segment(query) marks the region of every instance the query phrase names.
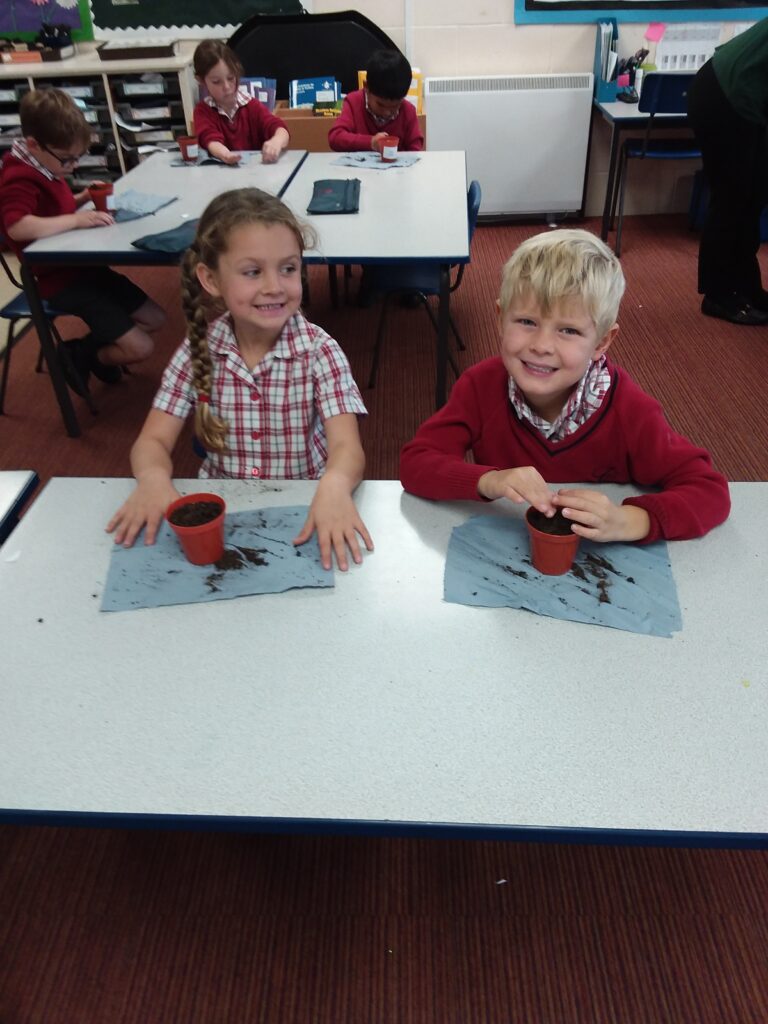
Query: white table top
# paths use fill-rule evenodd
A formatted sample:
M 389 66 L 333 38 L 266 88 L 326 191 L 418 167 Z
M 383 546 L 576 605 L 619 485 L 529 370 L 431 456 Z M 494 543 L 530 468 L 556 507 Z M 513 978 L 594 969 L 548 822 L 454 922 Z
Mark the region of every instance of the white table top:
M 418 161 L 409 167 L 378 170 L 335 165 L 341 153 L 310 153 L 282 196 L 297 216 L 311 223 L 320 236 L 318 248 L 304 254 L 308 261 L 375 263 L 413 259 L 428 259 L 451 263 L 467 262 L 469 258 L 466 164 L 464 151 L 420 152 Z M 314 181 L 327 178 L 358 178 L 361 182 L 359 213 L 312 216 L 307 213 Z
M 115 195 L 129 189 L 158 195 L 177 196 L 176 200 L 152 215 L 106 227 L 71 231 L 36 241 L 24 250 L 31 262 L 52 262 L 64 259 L 96 257 L 119 263 L 121 256 L 133 262 L 155 262 L 158 258 L 135 248 L 130 244 L 134 239 L 177 227 L 186 219 L 197 219 L 214 196 L 230 189 L 256 187 L 276 195 L 282 190 L 307 153 L 303 150 L 287 150 L 275 164 L 262 164 L 260 153 L 251 153 L 248 162 L 243 166 L 230 167 L 209 165 L 190 167 L 173 167 L 170 162 L 179 158 L 178 151 L 154 154 L 115 182 Z
M 615 841 L 650 841 L 627 830 L 682 832 L 683 843 L 764 844 L 768 841 L 768 746 L 764 732 L 768 709 L 768 483 L 733 484 L 733 513 L 728 522 L 703 539 L 669 546 L 685 627 L 670 640 L 556 620 L 517 610 L 471 608 L 442 601 L 444 557 L 451 529 L 472 514 L 521 515 L 520 509 L 501 503 L 431 503 L 404 494 L 397 482 L 365 482 L 358 491 L 358 504 L 377 548 L 330 589 L 119 613 L 98 612 L 112 541 L 102 527 L 133 485 L 129 480 L 61 479 L 49 483 L 0 552 L 0 614 L 3 709 L 0 722 L 0 816 L 12 821 L 16 810 L 114 815 L 200 816 L 210 828 L 234 818 L 245 827 L 279 830 L 281 820 L 310 820 L 327 829 L 398 831 L 395 825 L 498 826 L 500 836 L 562 837 L 564 829 L 593 829 Z M 309 502 L 314 483 L 215 482 L 231 509 Z M 183 481 L 182 490 L 198 490 L 198 481 Z
M 600 101 L 595 104 L 604 116 L 610 121 L 623 122 L 642 122 L 650 119 L 650 113 L 638 110 L 638 104 L 629 104 L 619 101 L 604 102 Z M 661 122 L 666 120 L 673 121 L 686 122 L 686 114 L 659 113 L 655 115 L 656 122 Z

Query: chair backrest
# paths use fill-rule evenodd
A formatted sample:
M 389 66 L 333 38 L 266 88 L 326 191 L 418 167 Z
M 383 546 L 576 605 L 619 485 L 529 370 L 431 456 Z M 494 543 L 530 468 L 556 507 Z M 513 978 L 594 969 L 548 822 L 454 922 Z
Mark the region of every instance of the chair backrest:
M 697 72 L 650 72 L 644 77 L 638 107 L 639 112 L 646 112 L 652 115 L 659 114 L 676 114 L 681 115 L 687 113 L 688 91 Z
M 470 184 L 467 195 L 468 215 L 469 239 L 471 243 L 477 222 L 481 202 L 482 194 L 480 183 L 474 179 Z

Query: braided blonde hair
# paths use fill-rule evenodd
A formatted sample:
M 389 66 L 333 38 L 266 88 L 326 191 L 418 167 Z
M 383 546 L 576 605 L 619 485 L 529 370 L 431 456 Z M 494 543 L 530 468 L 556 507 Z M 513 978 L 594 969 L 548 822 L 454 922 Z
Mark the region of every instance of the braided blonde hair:
M 208 294 L 198 280 L 197 267 L 202 264 L 213 271 L 217 270 L 220 258 L 227 250 L 229 235 L 235 229 L 251 223 L 269 226 L 283 224 L 294 234 L 301 252 L 317 243 L 311 228 L 300 224 L 288 207 L 277 198 L 257 188 L 243 188 L 222 193 L 211 201 L 199 219 L 195 240 L 184 256 L 182 267 L 181 294 L 190 348 L 194 386 L 197 396 L 195 415 L 195 432 L 206 449 L 218 452 L 225 451 L 228 424 L 213 413 L 210 407 L 212 365 L 207 338 L 209 321 L 224 312 L 223 304 Z

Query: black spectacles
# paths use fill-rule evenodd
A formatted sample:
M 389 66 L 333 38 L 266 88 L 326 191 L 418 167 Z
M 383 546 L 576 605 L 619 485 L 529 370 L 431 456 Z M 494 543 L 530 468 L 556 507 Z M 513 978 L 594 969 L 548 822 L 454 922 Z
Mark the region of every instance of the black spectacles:
M 38 140 L 38 145 L 47 153 L 56 159 L 63 168 L 69 167 L 74 168 L 78 163 L 84 154 L 81 154 L 77 156 L 71 156 L 61 157 L 44 144 Z

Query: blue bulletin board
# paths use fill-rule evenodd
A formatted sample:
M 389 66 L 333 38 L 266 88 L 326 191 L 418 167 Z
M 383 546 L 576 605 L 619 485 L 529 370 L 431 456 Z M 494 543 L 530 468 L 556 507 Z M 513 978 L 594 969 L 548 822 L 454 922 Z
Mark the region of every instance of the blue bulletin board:
M 608 16 L 620 22 L 633 22 L 736 21 L 741 20 L 758 21 L 768 16 L 768 6 L 757 7 L 749 0 L 660 0 L 652 3 L 648 0 L 515 0 L 515 24 L 596 22 Z

